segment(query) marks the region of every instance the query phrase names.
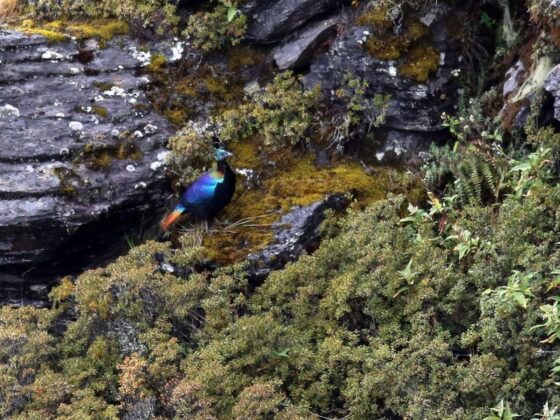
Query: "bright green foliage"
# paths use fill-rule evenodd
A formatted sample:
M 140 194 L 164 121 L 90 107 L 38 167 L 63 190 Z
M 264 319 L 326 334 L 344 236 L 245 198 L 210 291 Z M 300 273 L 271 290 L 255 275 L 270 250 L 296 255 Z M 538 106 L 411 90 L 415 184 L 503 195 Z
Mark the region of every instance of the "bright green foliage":
M 465 150 L 461 151 L 456 150 L 458 143 L 453 150 L 448 146 L 431 148 L 429 153 L 425 155 L 425 164 L 423 168 L 425 184 L 429 190 L 438 190 L 444 186 L 448 188 L 448 196 L 456 194 L 460 201 L 464 203 L 477 204 L 490 201 L 497 201 L 503 194 L 505 187 L 504 181 L 508 173 L 508 162 L 499 156 L 494 156 L 474 145 L 467 146 Z
M 248 98 L 236 108 L 225 110 L 216 117 L 214 123 L 219 139 L 227 143 L 246 139 L 255 134 L 262 136 L 264 144 L 272 148 L 278 148 L 288 145 L 292 146 L 309 140 L 310 133 L 318 103 L 318 90 L 305 90 L 291 72 L 285 72 L 278 75 L 261 91 Z M 208 153 L 214 133 L 214 128 L 211 124 L 203 126 L 191 122 L 177 134 L 170 139 L 170 146 L 176 157 L 183 160 L 186 156 L 191 161 L 195 161 L 202 157 L 208 157 Z
M 207 250 L 196 245 L 196 237 L 184 234 L 182 249 L 172 250 L 168 244 L 151 242 L 132 249 L 129 255 L 104 268 L 82 274 L 73 287 L 66 281 L 51 294 L 58 304 L 54 310 L 2 309 L 1 316 L 4 354 L 0 357 L 6 415 L 32 416 L 40 410 L 48 415 L 68 416 L 75 412 L 86 416 L 155 415 L 195 418 L 260 418 L 273 416 L 307 418 L 314 413 L 331 417 L 380 418 L 484 418 L 502 397 L 508 404 L 493 413 L 500 418 L 513 411 L 525 417 L 540 411 L 547 400 L 554 408 L 560 401 L 551 375 L 556 357 L 553 339 L 558 332 L 558 311 L 546 301 L 559 284 L 551 268 L 560 266 L 556 245 L 560 240 L 555 204 L 549 203 L 550 188 L 545 181 L 529 194 L 507 196 L 499 208 L 475 206 L 460 207 L 458 200 L 431 198 L 426 208 L 408 206 L 405 197 L 395 197 L 351 213 L 324 232 L 331 232 L 316 252 L 270 275 L 262 285 L 247 286 L 242 266 L 213 271 L 204 267 Z M 62 312 L 72 309 L 77 317 L 55 336 L 48 332 Z M 181 267 L 195 267 L 180 274 L 157 262 L 163 260 Z M 58 385 L 44 391 L 46 382 Z M 37 390 L 30 394 L 20 388 Z
M 237 45 L 245 34 L 246 26 L 246 16 L 239 12 L 234 3 L 235 2 L 223 1 L 212 10 L 199 12 L 189 16 L 183 35 L 192 40 L 194 46 L 204 52 L 216 50 L 228 45 Z
M 494 414 L 485 418 L 484 420 L 512 420 L 517 417 L 519 417 L 519 415 L 512 412 L 507 404 L 504 404 L 503 398 L 498 405 L 491 410 L 495 413 Z

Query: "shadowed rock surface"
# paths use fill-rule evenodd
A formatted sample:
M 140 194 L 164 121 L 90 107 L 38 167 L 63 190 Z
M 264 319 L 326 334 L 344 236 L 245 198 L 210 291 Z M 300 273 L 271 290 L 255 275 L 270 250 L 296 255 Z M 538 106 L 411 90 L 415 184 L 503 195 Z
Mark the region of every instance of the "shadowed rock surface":
M 248 276 L 253 285 L 263 281 L 272 271 L 281 269 L 287 264 L 297 260 L 302 253 L 314 251 L 319 244 L 320 238 L 319 227 L 325 217 L 325 211 L 329 209 L 337 211 L 343 210 L 349 205 L 350 201 L 348 197 L 342 194 L 333 194 L 308 206 L 297 207 L 285 215 L 276 223 L 275 236 L 273 243 L 258 253 L 252 254 L 247 257 L 250 267 L 248 271 Z
M 411 58 L 404 56 L 396 60 L 384 60 L 374 57 L 365 46 L 368 39 L 372 36 L 370 28 L 363 26 L 353 26 L 346 29 L 334 42 L 328 51 L 315 59 L 304 79 L 305 86 L 309 88 L 319 85 L 324 92 L 335 92 L 344 82 L 345 77 L 349 74 L 368 83 L 367 96 L 372 97 L 379 95 L 389 95 L 390 99 L 385 119 L 381 127 L 387 130 L 376 136 L 381 142 L 379 160 L 409 157 L 411 153 L 435 140 L 442 130 L 441 121 L 441 112 L 449 112 L 456 103 L 458 85 L 456 76 L 460 73 L 462 66 L 457 40 L 449 32 L 448 18 L 452 9 L 442 4 L 433 7 L 417 18 L 427 29 L 429 35 L 418 45 L 429 45 L 439 56 L 438 70 L 428 75 L 427 81 L 419 81 L 401 74 L 400 66 Z
M 306 23 L 317 17 L 328 14 L 336 9 L 342 2 L 339 0 L 277 0 L 272 2 L 266 1 L 261 1 L 249 11 L 250 22 L 247 35 L 248 39 L 254 42 L 264 44 L 277 42 L 301 27 Z
M 560 64 L 553 68 L 547 77 L 544 84 L 544 89 L 550 93 L 554 99 L 554 118 L 558 121 L 560 121 Z
M 140 224 L 146 225 L 164 204 L 168 184 L 162 171 L 166 154 L 164 144 L 172 131 L 166 119 L 153 111 L 142 89 L 149 83 L 149 78 L 141 75 L 140 69 L 149 63 L 150 51 L 159 50 L 170 59 L 177 59 L 181 46 L 169 41 L 143 49 L 137 42 L 125 36 L 109 42 L 106 49 L 98 49 L 95 42 L 89 41 L 81 45 L 75 42 L 49 44 L 45 38 L 37 35 L 29 36 L 13 31 L 0 31 L 0 61 L 2 65 L 0 96 L 0 283 L 17 285 L 19 281 L 39 278 L 43 280 L 52 274 L 88 266 L 116 243 L 123 242 L 122 235 Z
M 326 20 L 319 22 L 305 29 L 277 47 L 273 51 L 273 55 L 275 62 L 279 69 L 283 70 L 290 69 L 299 69 L 309 65 L 313 57 L 313 54 L 320 45 L 336 34 L 336 27 L 339 21 L 335 18 L 331 18 Z

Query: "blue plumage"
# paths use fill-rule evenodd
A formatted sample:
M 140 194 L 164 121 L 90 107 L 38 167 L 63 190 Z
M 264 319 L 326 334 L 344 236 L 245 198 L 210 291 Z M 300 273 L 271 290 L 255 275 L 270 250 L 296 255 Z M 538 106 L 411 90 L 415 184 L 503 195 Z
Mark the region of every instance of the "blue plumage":
M 218 185 L 224 181 L 224 175 L 220 173 L 214 173 L 218 171 L 214 171 L 205 173 L 192 184 L 183 195 L 182 201 L 188 203 L 188 205 L 192 205 L 213 199 Z
M 216 149 L 217 170 L 207 172 L 197 179 L 186 191 L 182 196 L 180 202 L 175 209 L 162 223 L 162 227 L 166 229 L 178 219 L 183 213 L 187 212 L 198 218 L 207 220 L 211 219 L 230 202 L 235 190 L 235 175 L 225 160 L 231 154 L 223 149 Z

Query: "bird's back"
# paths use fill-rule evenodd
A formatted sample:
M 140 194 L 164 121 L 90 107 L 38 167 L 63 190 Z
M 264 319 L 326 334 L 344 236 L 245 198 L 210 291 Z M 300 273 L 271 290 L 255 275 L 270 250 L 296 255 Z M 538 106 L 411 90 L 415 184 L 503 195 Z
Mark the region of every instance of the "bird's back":
M 212 170 L 205 173 L 192 184 L 183 195 L 181 202 L 188 212 L 197 218 L 208 219 L 212 218 L 229 203 L 235 190 L 235 175 L 227 163 L 217 170 Z

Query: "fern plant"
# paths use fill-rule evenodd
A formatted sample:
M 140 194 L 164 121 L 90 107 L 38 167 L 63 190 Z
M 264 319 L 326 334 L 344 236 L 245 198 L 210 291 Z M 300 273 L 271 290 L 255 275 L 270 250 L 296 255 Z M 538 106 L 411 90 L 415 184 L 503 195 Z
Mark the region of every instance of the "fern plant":
M 505 172 L 503 163 L 488 154 L 480 148 L 472 144 L 459 152 L 456 147 L 452 149 L 448 146 L 440 147 L 433 146 L 425 158 L 425 165 L 423 166 L 424 182 L 429 191 L 440 191 L 448 189 L 447 194 L 457 194 L 460 202 L 464 204 L 475 204 L 480 205 L 489 201 L 495 202 L 499 200 L 500 194 L 504 186 Z

